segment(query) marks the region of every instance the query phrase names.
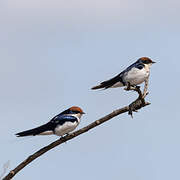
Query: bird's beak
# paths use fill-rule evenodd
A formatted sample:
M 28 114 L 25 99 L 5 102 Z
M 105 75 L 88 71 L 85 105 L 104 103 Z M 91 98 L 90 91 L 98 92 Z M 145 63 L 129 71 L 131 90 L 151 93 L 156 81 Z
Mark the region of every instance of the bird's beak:
M 83 114 L 87 114 L 84 112 L 80 113 Z
M 153 64 L 157 62 L 152 61 L 152 65 Z

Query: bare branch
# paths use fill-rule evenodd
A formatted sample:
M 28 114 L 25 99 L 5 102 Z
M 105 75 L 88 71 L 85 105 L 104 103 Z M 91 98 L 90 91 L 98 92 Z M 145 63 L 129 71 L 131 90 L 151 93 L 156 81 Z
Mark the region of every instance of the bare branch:
M 84 133 L 97 126 L 119 115 L 128 112 L 132 117 L 132 111 L 136 111 L 140 109 L 145 106 L 149 105 L 151 103 L 145 101 L 142 94 L 140 90 L 140 88 L 136 87 L 137 88 L 133 89 L 134 91 L 138 92 L 139 96 L 136 100 L 129 105 L 122 108 L 118 109 L 103 117 L 97 120 L 85 127 L 59 139 L 50 144 L 49 145 L 44 147 L 38 151 L 31 155 L 17 166 L 15 169 L 11 170 L 7 176 L 3 178 L 3 180 L 7 180 L 11 179 L 21 170 L 26 166 L 39 157 L 48 151 L 65 142 L 74 138 L 79 135 Z M 148 83 L 147 84 L 148 86 Z

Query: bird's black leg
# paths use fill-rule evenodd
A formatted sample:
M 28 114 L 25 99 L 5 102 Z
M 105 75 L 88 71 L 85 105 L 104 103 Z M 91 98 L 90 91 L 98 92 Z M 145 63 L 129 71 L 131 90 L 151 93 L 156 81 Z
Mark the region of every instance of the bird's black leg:
M 69 135 L 69 133 L 67 133 L 63 136 L 64 138 Z M 67 144 L 67 141 L 64 142 Z
M 128 81 L 126 86 L 127 86 L 126 90 L 127 88 L 127 91 L 129 91 L 131 87 L 131 85 Z
M 65 133 L 67 134 L 61 136 L 60 139 L 62 139 L 69 135 L 69 133 Z M 67 143 L 66 140 L 65 143 Z
M 69 133 L 67 133 L 66 132 L 65 137 L 69 135 Z
M 138 89 L 140 89 L 140 86 L 136 85 L 135 87 Z
M 125 86 L 127 86 L 123 89 L 127 91 L 131 90 L 131 85 L 128 81 Z
M 137 90 L 136 89 L 141 87 L 139 86 L 133 85 L 128 82 L 126 83 L 126 87 L 123 89 L 127 91 L 133 90 Z

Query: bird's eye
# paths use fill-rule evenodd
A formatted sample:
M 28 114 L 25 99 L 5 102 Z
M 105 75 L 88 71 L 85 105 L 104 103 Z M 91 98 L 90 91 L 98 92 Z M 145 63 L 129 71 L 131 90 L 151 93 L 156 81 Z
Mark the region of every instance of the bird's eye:
M 143 64 L 139 64 L 138 63 L 137 68 L 141 70 L 142 68 L 143 70 L 144 65 Z

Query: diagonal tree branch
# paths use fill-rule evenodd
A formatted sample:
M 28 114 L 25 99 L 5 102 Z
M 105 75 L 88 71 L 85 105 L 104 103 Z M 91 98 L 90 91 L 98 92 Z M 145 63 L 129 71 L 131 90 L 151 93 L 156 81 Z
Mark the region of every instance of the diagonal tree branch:
M 135 87 L 134 89 L 129 89 L 138 92 L 139 96 L 136 100 L 129 105 L 122 108 L 118 109 L 103 117 L 95 121 L 87 126 L 68 135 L 60 138 L 47 146 L 44 147 L 38 151 L 31 155 L 17 166 L 17 167 L 9 172 L 8 175 L 3 178 L 3 180 L 7 180 L 11 179 L 20 171 L 26 166 L 39 157 L 48 151 L 63 143 L 76 137 L 84 133 L 97 126 L 119 115 L 128 112 L 132 117 L 132 113 L 133 111 L 138 112 L 136 111 L 150 104 L 149 102 L 145 102 L 145 99 L 144 99 L 146 95 L 142 94 L 142 93 L 139 87 Z M 148 86 L 148 83 L 147 84 Z M 146 87 L 146 84 L 145 85 Z

